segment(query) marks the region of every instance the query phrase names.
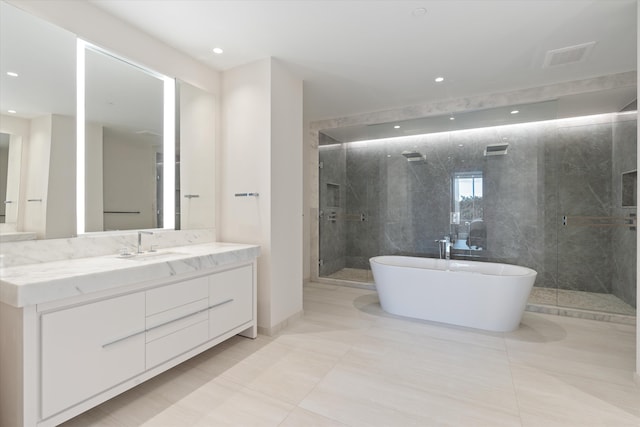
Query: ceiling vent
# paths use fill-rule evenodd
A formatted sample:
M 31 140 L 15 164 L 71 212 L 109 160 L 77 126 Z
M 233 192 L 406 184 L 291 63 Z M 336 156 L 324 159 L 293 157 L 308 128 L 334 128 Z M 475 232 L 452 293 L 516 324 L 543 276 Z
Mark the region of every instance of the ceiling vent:
M 592 49 L 596 42 L 591 42 L 582 44 L 548 51 L 543 64 L 543 68 L 553 67 L 563 65 L 577 63 L 585 60 Z
M 509 144 L 507 143 L 501 143 L 499 144 L 491 144 L 486 146 L 484 152 L 484 156 L 497 156 L 506 155 Z

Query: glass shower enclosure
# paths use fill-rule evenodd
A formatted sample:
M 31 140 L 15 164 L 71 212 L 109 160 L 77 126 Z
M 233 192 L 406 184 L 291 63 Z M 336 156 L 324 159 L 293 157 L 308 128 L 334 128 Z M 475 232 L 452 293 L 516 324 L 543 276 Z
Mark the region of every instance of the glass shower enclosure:
M 485 126 L 469 118 L 469 126 L 454 131 L 431 125 L 436 130 L 395 137 L 341 141 L 330 131 L 320 133 L 319 162 L 319 278 L 353 284 L 373 283 L 368 260 L 377 255 L 403 255 L 436 258 L 440 256 L 438 240 L 451 240 L 451 258 L 515 264 L 532 268 L 539 273 L 529 303 L 634 316 L 637 287 L 635 278 L 636 246 L 636 111 L 557 119 L 552 104 L 530 106 L 548 113 L 535 119 L 522 118 L 519 123 L 495 125 L 495 119 Z M 529 105 L 517 107 L 525 114 Z

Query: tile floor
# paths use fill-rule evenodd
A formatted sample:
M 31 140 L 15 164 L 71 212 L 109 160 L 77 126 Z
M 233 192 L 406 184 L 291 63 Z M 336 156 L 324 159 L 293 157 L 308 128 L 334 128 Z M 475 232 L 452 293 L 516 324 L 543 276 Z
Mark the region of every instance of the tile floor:
M 236 337 L 66 423 L 64 427 L 87 426 L 283 426 L 612 426 L 640 426 L 640 388 L 632 381 L 635 362 L 635 326 L 525 312 L 520 330 L 510 333 L 491 333 L 396 317 L 382 313 L 375 291 L 312 283 L 304 288 L 304 316 L 274 337 L 259 336 L 256 340 Z
M 534 287 L 532 290 L 529 300 L 529 304 L 539 304 L 560 307 L 573 308 L 604 313 L 619 314 L 629 316 L 636 316 L 636 309 L 614 295 L 579 291 Z M 350 282 L 350 286 L 356 284 L 355 282 L 373 286 L 374 280 L 371 270 L 366 269 L 348 268 L 344 268 L 325 277 L 329 279 Z

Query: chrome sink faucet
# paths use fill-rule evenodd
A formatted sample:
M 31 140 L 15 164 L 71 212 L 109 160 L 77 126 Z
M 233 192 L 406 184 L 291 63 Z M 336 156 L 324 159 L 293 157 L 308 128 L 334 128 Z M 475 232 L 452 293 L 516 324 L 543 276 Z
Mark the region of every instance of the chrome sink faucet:
M 137 254 L 139 254 L 143 253 L 142 248 L 142 234 L 147 234 L 151 235 L 154 233 L 150 231 L 145 231 L 139 230 L 138 233 L 137 252 Z

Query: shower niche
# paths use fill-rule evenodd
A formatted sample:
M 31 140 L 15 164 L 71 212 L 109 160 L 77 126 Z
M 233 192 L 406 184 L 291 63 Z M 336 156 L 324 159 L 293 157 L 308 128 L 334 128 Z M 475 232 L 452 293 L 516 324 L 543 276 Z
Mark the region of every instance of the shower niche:
M 632 171 L 622 173 L 622 207 L 637 207 L 637 169 Z
M 326 185 L 326 192 L 327 208 L 340 208 L 340 184 L 328 183 Z

